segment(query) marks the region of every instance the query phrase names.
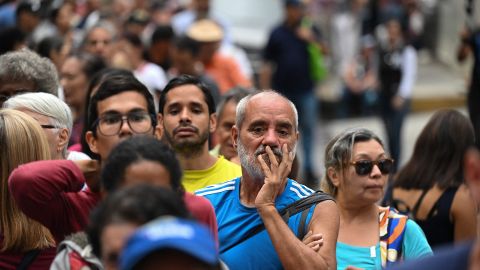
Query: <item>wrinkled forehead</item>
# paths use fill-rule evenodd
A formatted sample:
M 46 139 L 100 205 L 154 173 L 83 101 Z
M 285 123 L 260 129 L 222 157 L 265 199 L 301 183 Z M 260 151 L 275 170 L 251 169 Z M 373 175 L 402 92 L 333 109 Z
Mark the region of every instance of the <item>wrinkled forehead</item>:
M 103 38 L 109 40 L 112 38 L 112 35 L 108 29 L 101 27 L 97 27 L 93 29 L 88 33 L 87 38 L 89 41 L 93 39 Z
M 288 100 L 283 97 L 282 96 L 270 93 L 264 93 L 253 96 L 247 104 L 245 112 L 245 122 L 247 123 L 256 119 L 267 118 L 275 122 L 289 122 L 296 130 L 296 125 L 295 114 L 291 105 Z

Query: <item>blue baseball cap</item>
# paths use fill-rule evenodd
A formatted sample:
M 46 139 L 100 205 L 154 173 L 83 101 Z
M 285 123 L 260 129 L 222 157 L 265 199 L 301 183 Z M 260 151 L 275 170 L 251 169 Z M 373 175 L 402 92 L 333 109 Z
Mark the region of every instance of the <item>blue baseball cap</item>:
M 130 270 L 144 258 L 152 253 L 162 249 L 172 249 L 180 251 L 189 255 L 209 265 L 218 265 L 220 261 L 215 241 L 209 230 L 203 225 L 191 220 L 172 217 L 162 217 L 146 224 L 138 229 L 129 239 L 123 250 L 120 260 L 120 270 Z

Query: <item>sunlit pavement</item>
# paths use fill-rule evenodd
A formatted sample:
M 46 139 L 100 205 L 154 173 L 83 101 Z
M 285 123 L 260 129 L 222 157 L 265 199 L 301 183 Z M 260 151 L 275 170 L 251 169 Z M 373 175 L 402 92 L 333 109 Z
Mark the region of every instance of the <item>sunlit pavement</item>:
M 417 79 L 412 98 L 412 110 L 405 120 L 402 131 L 402 148 L 401 157 L 399 162 L 400 168 L 410 158 L 416 139 L 423 128 L 435 111 L 442 108 L 454 108 L 466 114 L 466 109 L 464 105 L 465 100 L 465 76 L 458 70 L 454 70 L 440 64 L 424 60 L 420 62 Z M 361 127 L 370 129 L 379 135 L 382 140 L 387 143 L 384 127 L 379 117 L 372 116 L 370 117 L 364 117 L 344 119 L 337 119 L 333 118 L 320 120 L 316 127 L 314 159 L 315 169 L 316 173 L 320 176 L 324 176 L 324 165 L 323 163 L 325 146 L 332 137 L 346 129 L 354 127 Z M 322 93 L 321 96 L 329 98 L 329 94 Z M 320 91 L 330 91 L 327 85 L 326 89 L 320 89 Z M 301 158 L 301 152 L 298 157 Z

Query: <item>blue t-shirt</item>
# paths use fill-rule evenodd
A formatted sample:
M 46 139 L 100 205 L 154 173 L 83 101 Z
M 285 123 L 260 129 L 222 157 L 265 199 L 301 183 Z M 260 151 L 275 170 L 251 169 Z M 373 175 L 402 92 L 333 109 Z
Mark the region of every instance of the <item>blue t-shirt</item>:
M 220 246 L 220 256 L 230 269 L 283 269 L 281 262 L 265 229 L 241 243 L 236 245 L 240 239 L 241 239 L 262 222 L 256 208 L 247 207 L 241 204 L 239 193 L 241 180 L 239 178 L 220 184 L 207 187 L 196 192 L 196 195 L 203 196 L 211 202 L 215 210 L 218 226 L 218 234 Z M 307 187 L 300 184 L 293 180 L 288 179 L 284 192 L 277 197 L 276 202 L 276 208 L 280 211 L 292 203 L 315 192 Z M 297 235 L 298 228 L 301 217 L 301 212 L 289 218 L 288 227 Z M 312 206 L 307 217 L 306 226 L 307 228 L 313 213 L 314 206 Z
M 337 268 L 339 270 L 343 270 L 348 266 L 353 266 L 366 269 L 382 269 L 380 251 L 380 246 L 379 242 L 376 246 L 367 247 L 352 246 L 338 241 L 336 246 Z M 433 254 L 431 249 L 422 230 L 414 221 L 409 219 L 406 225 L 402 249 L 403 251 L 403 260 L 409 260 L 427 256 Z

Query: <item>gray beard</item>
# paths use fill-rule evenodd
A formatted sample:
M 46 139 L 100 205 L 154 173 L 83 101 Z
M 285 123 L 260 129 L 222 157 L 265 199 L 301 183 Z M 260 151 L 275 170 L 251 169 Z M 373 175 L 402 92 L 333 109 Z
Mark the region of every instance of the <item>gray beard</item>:
M 254 155 L 249 155 L 243 144 L 238 139 L 237 141 L 237 148 L 238 154 L 242 168 L 252 177 L 255 179 L 262 179 L 262 181 L 265 177 L 263 171 L 258 163 L 256 163 Z
M 259 179 L 263 182 L 265 175 L 260 165 L 256 159 L 257 155 L 256 153 L 250 155 L 241 141 L 237 138 L 237 148 L 238 154 L 242 168 L 252 177 L 255 179 Z M 296 145 L 295 143 L 293 150 L 294 156 L 296 151 Z M 280 151 L 280 158 L 279 162 L 281 162 L 281 151 L 282 150 L 278 149 L 274 151 Z M 262 146 L 255 151 L 258 152 L 263 150 Z M 270 166 L 270 161 L 266 160 L 267 165 Z

